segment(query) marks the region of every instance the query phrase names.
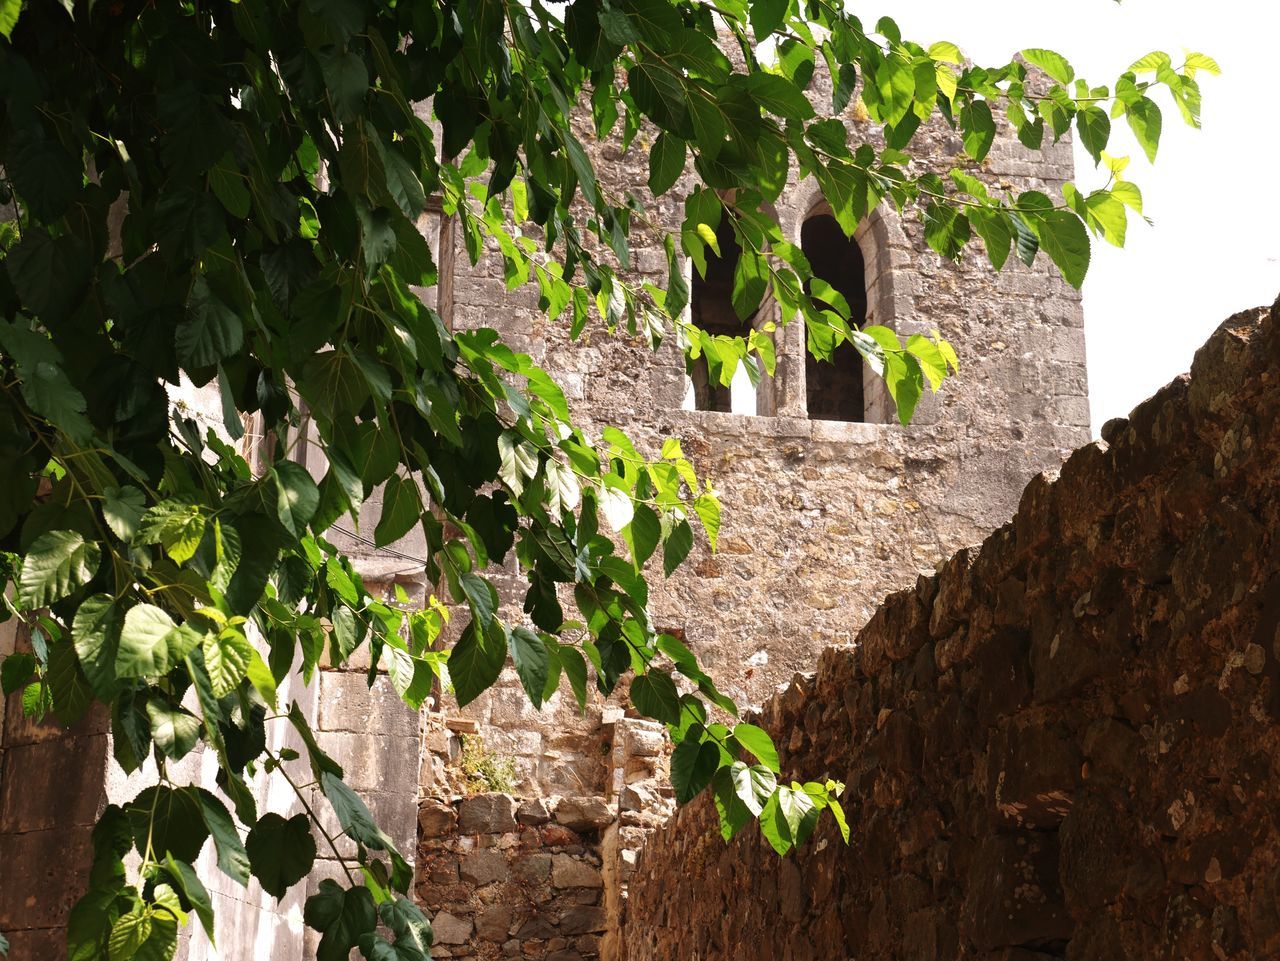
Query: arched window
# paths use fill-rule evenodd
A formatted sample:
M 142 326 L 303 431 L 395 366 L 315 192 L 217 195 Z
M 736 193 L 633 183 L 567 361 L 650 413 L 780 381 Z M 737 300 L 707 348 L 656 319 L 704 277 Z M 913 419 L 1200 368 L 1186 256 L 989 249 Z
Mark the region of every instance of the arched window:
M 857 328 L 866 324 L 868 302 L 865 265 L 862 251 L 855 240 L 847 237 L 834 217 L 828 213 L 818 213 L 805 220 L 801 228 L 801 247 L 810 264 L 814 276 L 823 280 L 842 295 L 851 308 L 850 326 Z M 806 350 L 806 394 L 808 417 L 815 420 L 862 421 L 867 420 L 863 383 L 863 359 L 851 343 L 845 342 L 838 346 L 829 361 L 819 360 Z
M 706 276 L 693 269 L 690 284 L 689 315 L 693 325 L 712 335 L 747 337 L 753 329 L 762 327 L 768 321 L 776 322 L 777 306 L 770 290 L 766 292 L 756 310 L 745 319 L 739 317 L 733 306 L 734 277 L 741 253 L 729 216 L 723 216 L 716 230 L 719 257 L 709 246 L 706 250 Z M 765 415 L 773 415 L 775 402 L 773 378 L 762 371 L 758 383 L 754 385 L 744 366 L 739 366 L 729 387 L 720 383 L 717 370 L 713 372 L 705 356 L 701 356 L 689 366 L 690 382 L 684 405 L 686 409 Z M 771 206 L 765 205 L 766 213 L 776 221 L 778 216 Z

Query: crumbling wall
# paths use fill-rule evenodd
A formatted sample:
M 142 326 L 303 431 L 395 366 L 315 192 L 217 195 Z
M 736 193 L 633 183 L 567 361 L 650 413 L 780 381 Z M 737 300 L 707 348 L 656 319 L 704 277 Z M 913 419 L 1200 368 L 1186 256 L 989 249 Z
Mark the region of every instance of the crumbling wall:
M 1120 961 L 1124 959 L 1260 959 L 1280 956 L 1280 535 L 1280 302 L 1229 319 L 1198 353 L 1190 377 L 1176 380 L 1067 461 L 1058 479 L 1040 475 L 1026 488 L 1014 520 L 883 604 L 850 648 L 825 650 L 816 675 L 798 676 L 763 711 L 790 779 L 842 778 L 852 842 L 845 848 L 829 818 L 801 852 L 779 859 L 753 827 L 726 847 L 708 798 L 684 808 L 650 840 L 633 881 L 625 935 L 630 961 L 806 958 Z

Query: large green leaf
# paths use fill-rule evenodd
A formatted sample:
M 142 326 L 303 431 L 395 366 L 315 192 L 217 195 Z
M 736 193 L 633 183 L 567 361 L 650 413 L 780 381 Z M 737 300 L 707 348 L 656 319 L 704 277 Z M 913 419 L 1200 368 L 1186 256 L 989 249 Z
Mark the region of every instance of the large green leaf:
M 115 666 L 117 676 L 123 678 L 138 678 L 164 675 L 200 642 L 201 635 L 186 625 L 177 625 L 165 610 L 150 604 L 137 604 L 125 614 L 121 630 Z
M 378 922 L 374 899 L 367 888 L 359 886 L 344 890 L 335 880 L 326 878 L 320 881 L 317 892 L 307 899 L 303 915 L 306 924 L 322 934 L 317 951 L 317 961 L 346 961 L 362 935 L 373 932 Z
M 316 846 L 306 814 L 297 814 L 287 820 L 274 812 L 263 815 L 249 833 L 245 845 L 253 875 L 267 893 L 278 899 L 283 897 L 290 888 L 310 872 L 316 855 Z
M 422 507 L 417 486 L 413 479 L 394 475 L 387 481 L 383 492 L 382 511 L 374 533 L 374 540 L 378 547 L 393 543 L 407 534 L 421 519 Z
M 700 793 L 710 782 L 719 765 L 719 750 L 714 743 L 686 739 L 675 748 L 671 760 L 671 778 L 678 802 L 682 804 L 687 803 Z
M 472 701 L 495 682 L 500 674 L 507 655 L 507 645 L 500 629 L 496 631 L 479 628 L 473 619 L 463 631 L 448 657 L 448 671 L 459 705 L 464 706 Z
M 243 344 L 243 328 L 239 317 L 218 296 L 203 277 L 198 277 L 193 284 L 185 318 L 175 330 L 175 342 L 178 358 L 185 364 L 195 368 L 212 366 L 238 352 Z
M 76 442 L 84 443 L 92 433 L 92 426 L 85 416 L 87 403 L 82 393 L 72 384 L 63 368 L 61 355 L 46 337 L 22 325 L 0 320 L 0 345 L 17 363 L 22 380 L 20 387 L 23 398 L 37 414 L 47 418 Z M 16 270 L 17 251 L 7 259 L 11 270 Z M 66 283 L 56 278 L 47 281 L 52 284 Z
M 214 841 L 218 867 L 231 878 L 242 885 L 246 885 L 250 875 L 250 861 L 231 816 L 226 807 L 216 796 L 204 789 L 195 789 L 202 819 Z
M 22 569 L 18 583 L 17 602 L 27 609 L 44 607 L 69 595 L 92 578 L 101 560 L 101 551 L 98 545 L 87 541 L 77 531 L 55 530 L 41 535 L 29 547 L 23 558 Z
M 547 682 L 550 660 L 546 645 L 536 633 L 522 626 L 516 626 L 510 632 L 509 647 L 513 663 L 523 686 L 530 699 L 536 707 L 540 707 Z
M 630 694 L 633 704 L 642 714 L 668 724 L 679 724 L 681 707 L 678 692 L 672 679 L 668 673 L 658 668 L 650 668 L 647 672 L 636 677 L 631 685 Z

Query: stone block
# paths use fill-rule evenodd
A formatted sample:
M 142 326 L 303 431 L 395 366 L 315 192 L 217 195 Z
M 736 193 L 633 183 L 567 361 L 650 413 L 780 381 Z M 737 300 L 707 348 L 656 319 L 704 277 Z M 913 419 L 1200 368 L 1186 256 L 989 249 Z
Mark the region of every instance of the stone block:
M 418 775 L 419 737 L 394 734 L 389 735 L 318 730 L 316 736 L 319 746 L 343 766 L 345 782 L 356 792 L 401 790 L 406 793 L 416 793 Z
M 517 831 L 518 827 L 515 815 L 517 806 L 514 798 L 509 795 L 494 792 L 478 794 L 464 799 L 460 807 L 458 821 L 458 830 L 464 834 L 497 834 Z
M 512 875 L 525 882 L 538 882 L 547 880 L 550 876 L 552 864 L 551 854 L 535 853 L 516 857 L 511 864 Z
M 458 820 L 457 812 L 452 804 L 432 798 L 426 798 L 420 802 L 418 813 L 419 830 L 423 837 L 435 838 L 448 836 L 453 832 Z
M 565 797 L 556 804 L 554 815 L 557 822 L 574 831 L 592 831 L 601 829 L 614 821 L 613 813 L 605 801 L 598 797 Z
M 471 920 L 458 917 L 447 911 L 439 911 L 431 919 L 435 945 L 459 945 L 467 943 L 470 939 L 473 929 L 473 924 Z
M 597 868 L 581 859 L 567 854 L 555 854 L 552 859 L 552 885 L 557 888 L 599 888 L 603 886 L 601 873 Z
M 568 935 L 576 935 L 597 932 L 605 930 L 606 924 L 606 916 L 603 907 L 591 905 L 579 905 L 568 909 L 561 916 L 558 929 L 561 934 Z
M 493 904 L 479 909 L 475 916 L 475 929 L 476 937 L 482 940 L 498 943 L 504 942 L 508 939 L 514 915 L 514 909 L 511 905 Z
M 0 887 L 0 933 L 22 928 L 54 928 L 64 925 L 71 908 L 84 891 L 91 862 L 90 831 L 88 827 L 61 828 L 17 834 L 0 834 L 0 870 L 4 880 Z
M 371 688 L 367 685 L 366 674 L 337 671 L 321 671 L 319 677 L 319 715 L 316 727 L 322 730 L 365 734 L 374 733 L 400 736 L 417 739 L 419 732 L 418 715 L 401 700 L 385 676 L 379 676 Z
M 64 827 L 92 826 L 96 821 L 98 809 L 103 800 L 105 768 L 108 749 L 106 735 L 87 735 L 30 742 L 10 747 L 3 755 L 4 778 L 0 780 L 0 832 L 14 834 Z
M 516 813 L 516 819 L 521 825 L 538 826 L 546 823 L 551 819 L 551 814 L 545 801 L 539 798 L 534 798 L 521 801 Z
M 505 880 L 509 874 L 507 858 L 498 851 L 486 849 L 473 852 L 462 859 L 459 868 L 462 880 L 478 886 L 482 886 L 498 881 Z

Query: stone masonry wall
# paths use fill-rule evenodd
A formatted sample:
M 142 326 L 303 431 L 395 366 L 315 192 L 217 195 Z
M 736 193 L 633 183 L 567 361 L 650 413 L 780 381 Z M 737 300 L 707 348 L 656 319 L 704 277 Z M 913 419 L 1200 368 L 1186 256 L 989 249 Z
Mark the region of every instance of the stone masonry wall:
M 565 319 L 549 322 L 538 311 L 535 287 L 506 291 L 500 260 L 489 254 L 474 267 L 459 253 L 450 323 L 457 328 L 494 327 L 514 349 L 527 351 L 564 386 L 570 405 L 589 435 L 615 423 L 654 456 L 666 436 L 680 437 L 685 452 L 720 491 L 725 509 L 718 555 L 700 541 L 685 566 L 670 579 L 653 578 L 650 606 L 658 626 L 681 632 L 724 690 L 742 703 L 760 705 L 779 683 L 811 663 L 825 644 L 851 640 L 884 594 L 904 587 L 963 545 L 978 540 L 1009 515 L 1025 482 L 1089 438 L 1081 303 L 1044 257 L 1029 268 L 1014 260 L 997 274 L 977 249 L 957 265 L 929 251 L 915 218 L 896 214 L 886 203 L 860 229 L 874 320 L 906 334 L 937 329 L 956 346 L 963 368 L 939 396 L 925 398 L 912 426 L 905 428 L 881 415 L 868 424 L 810 420 L 805 411 L 803 326 L 795 323 L 778 332 L 777 417 L 682 410 L 687 384 L 683 356 L 673 336 L 654 354 L 644 339 L 590 325 L 579 342 L 569 340 Z M 606 702 L 596 698 L 581 719 L 570 697 L 535 712 L 509 669 L 497 686 L 461 712 L 478 723 L 488 746 L 516 760 L 523 794 L 604 793 L 599 746 Z M 603 186 L 614 193 L 637 192 L 648 215 L 661 228 L 678 232 L 691 175 L 656 202 L 645 195 L 649 144 L 643 131 L 625 155 L 612 144 L 592 145 Z M 1056 194 L 1072 173 L 1070 144 L 1064 141 L 1040 154 L 1028 152 L 1005 130 L 976 174 L 1017 190 L 1033 188 Z M 784 236 L 798 244 L 802 224 L 821 201 L 813 182 L 797 183 L 795 174 L 775 206 Z M 963 158 L 956 134 L 937 122 L 917 134 L 920 165 L 943 172 Z M 668 284 L 661 238 L 638 227 L 630 280 Z M 524 582 L 512 571 L 500 576 L 504 617 L 521 624 Z M 880 135 L 852 106 L 844 117 L 854 143 Z M 829 110 L 830 98 L 819 82 L 814 103 Z
M 1280 306 L 1231 317 L 1198 353 L 1190 376 L 1177 379 L 1068 460 L 1057 480 L 1043 474 L 1027 486 L 1015 517 L 975 548 L 960 551 L 937 572 L 885 601 L 851 647 L 824 651 L 816 675 L 797 676 L 762 712 L 782 751 L 785 777 L 843 779 L 852 839 L 846 848 L 829 818 L 801 851 L 780 860 L 752 827 L 727 846 L 720 840 L 713 807 L 706 798 L 683 809 L 650 840 L 632 884 L 625 935 L 631 961 L 792 959 L 1066 961 L 1280 958 L 1280 454 Z
M 431 914 L 434 933 L 433 957 L 477 959 L 519 958 L 552 961 L 580 961 L 599 957 L 601 933 L 606 929 L 606 913 L 602 904 L 601 831 L 613 822 L 613 814 L 600 798 L 554 798 L 550 803 L 539 798 L 519 800 L 504 793 L 482 793 L 463 798 L 425 798 L 420 807 L 416 897 Z

